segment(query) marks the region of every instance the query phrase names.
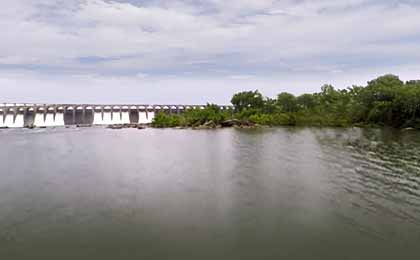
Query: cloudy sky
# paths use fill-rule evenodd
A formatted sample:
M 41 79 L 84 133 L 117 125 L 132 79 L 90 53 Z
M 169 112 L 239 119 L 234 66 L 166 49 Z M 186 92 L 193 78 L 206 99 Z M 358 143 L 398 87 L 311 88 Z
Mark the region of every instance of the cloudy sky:
M 268 96 L 273 96 L 282 91 L 288 91 L 296 94 L 318 91 L 322 84 L 329 83 L 341 88 L 356 84 L 365 84 L 367 80 L 388 73 L 398 74 L 404 80 L 420 78 L 420 0 L 241 0 L 59 0 L 11 0 L 2 2 L 0 10 L 0 100 L 11 102 L 175 103 L 201 103 L 205 102 L 228 103 L 232 94 L 241 90 L 258 89 Z

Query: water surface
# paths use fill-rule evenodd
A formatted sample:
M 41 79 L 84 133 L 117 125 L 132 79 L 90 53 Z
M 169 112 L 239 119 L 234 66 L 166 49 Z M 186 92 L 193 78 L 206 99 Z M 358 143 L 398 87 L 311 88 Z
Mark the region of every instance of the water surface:
M 250 130 L 231 129 L 210 131 L 178 130 L 112 130 L 100 128 L 70 129 L 58 128 L 29 130 L 21 129 L 0 131 L 0 259 L 239 259 L 420 259 L 420 133 L 415 131 L 301 128 L 285 128 Z

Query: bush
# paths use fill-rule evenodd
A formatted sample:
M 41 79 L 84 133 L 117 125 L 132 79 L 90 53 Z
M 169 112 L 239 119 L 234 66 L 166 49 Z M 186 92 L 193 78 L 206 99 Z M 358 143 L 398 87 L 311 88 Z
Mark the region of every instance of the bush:
M 186 111 L 182 114 L 166 114 L 162 112 L 157 114 L 153 120 L 152 125 L 154 127 L 161 128 L 181 126 L 188 127 L 193 127 L 205 124 L 207 122 L 213 121 L 215 124 L 219 124 L 223 121 L 231 117 L 231 111 L 223 111 L 216 105 L 212 104 L 208 104 L 204 109 L 194 109 Z
M 262 125 L 266 125 L 273 126 L 273 116 L 268 114 L 254 114 L 249 117 L 249 120 L 254 123 Z
M 188 126 L 196 126 L 204 124 L 207 122 L 212 121 L 216 124 L 220 124 L 223 121 L 230 117 L 229 114 L 231 113 L 228 111 L 222 111 L 217 105 L 211 104 L 207 104 L 207 106 L 203 109 L 195 109 L 187 111 L 183 115 Z
M 176 115 L 169 115 L 162 112 L 159 112 L 154 118 L 152 122 L 152 126 L 157 128 L 161 128 L 172 127 L 180 126 L 182 121 L 183 121 L 180 116 Z

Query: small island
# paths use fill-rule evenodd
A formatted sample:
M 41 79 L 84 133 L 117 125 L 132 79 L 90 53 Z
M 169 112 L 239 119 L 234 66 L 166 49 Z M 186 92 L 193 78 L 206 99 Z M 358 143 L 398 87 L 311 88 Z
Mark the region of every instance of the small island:
M 150 126 L 158 128 L 176 127 L 178 128 L 191 127 L 195 129 L 206 129 L 237 126 L 245 128 L 263 126 L 302 126 L 343 127 L 358 126 L 369 127 L 381 127 L 386 126 L 404 129 L 420 129 L 420 80 L 413 80 L 405 82 L 401 81 L 398 76 L 388 74 L 367 82 L 367 86 L 353 86 L 346 89 L 339 90 L 330 85 L 323 85 L 319 93 L 296 95 L 285 92 L 278 94 L 277 98 L 266 98 L 258 90 L 241 92 L 236 94 L 232 97 L 231 102 L 235 109 L 233 111 L 221 110 L 216 104 L 209 104 L 203 109 L 186 111 L 181 114 L 158 113 Z

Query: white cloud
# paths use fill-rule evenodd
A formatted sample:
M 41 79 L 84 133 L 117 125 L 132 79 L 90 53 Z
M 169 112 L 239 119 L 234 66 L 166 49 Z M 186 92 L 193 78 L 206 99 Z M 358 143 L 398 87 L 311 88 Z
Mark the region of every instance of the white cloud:
M 405 68 L 419 66 L 420 50 L 420 8 L 418 4 L 398 3 L 394 1 L 354 0 L 343 1 L 325 0 L 281 1 L 267 0 L 149 1 L 61 0 L 16 0 L 3 3 L 0 12 L 1 39 L 0 44 L 0 71 L 10 76 L 9 69 L 29 69 L 36 72 L 35 77 L 42 81 L 50 82 L 76 75 L 103 75 L 115 77 L 111 82 L 122 81 L 121 75 L 143 80 L 164 79 L 174 74 L 180 84 L 193 85 L 199 90 L 213 86 L 223 87 L 223 81 L 230 85 L 229 80 L 251 81 L 261 85 L 281 82 L 280 77 L 291 77 L 302 78 L 302 84 L 314 74 L 328 81 L 331 73 L 338 77 L 367 71 L 374 75 L 377 67 L 384 71 L 397 73 Z M 198 79 L 205 79 L 218 84 L 195 84 Z M 32 87 L 14 85 L 16 89 L 21 88 L 28 89 Z M 8 93 L 12 93 L 9 76 Z M 289 91 L 294 91 L 296 86 L 291 86 Z M 54 80 L 52 74 L 59 75 Z

